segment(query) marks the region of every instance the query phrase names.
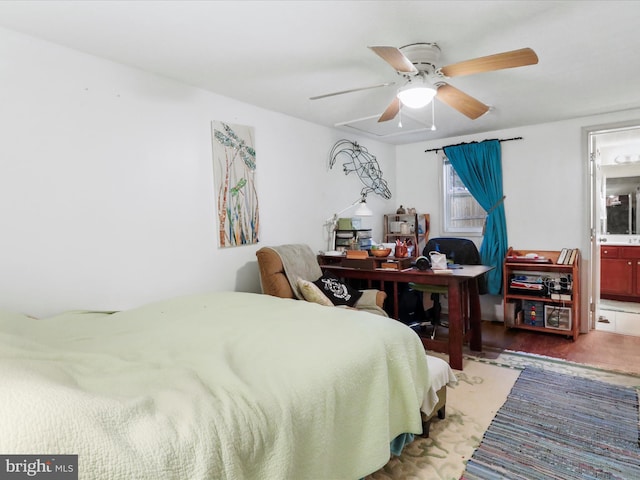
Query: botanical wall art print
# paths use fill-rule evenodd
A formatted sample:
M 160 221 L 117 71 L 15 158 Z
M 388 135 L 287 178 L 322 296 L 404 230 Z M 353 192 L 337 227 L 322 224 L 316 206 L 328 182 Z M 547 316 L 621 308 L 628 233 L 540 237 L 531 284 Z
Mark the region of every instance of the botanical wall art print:
M 253 127 L 214 121 L 212 125 L 214 176 L 214 183 L 217 202 L 219 243 L 219 247 L 228 247 L 258 243 L 259 212 L 257 195 L 255 187 L 256 155 L 254 144 L 254 131 Z

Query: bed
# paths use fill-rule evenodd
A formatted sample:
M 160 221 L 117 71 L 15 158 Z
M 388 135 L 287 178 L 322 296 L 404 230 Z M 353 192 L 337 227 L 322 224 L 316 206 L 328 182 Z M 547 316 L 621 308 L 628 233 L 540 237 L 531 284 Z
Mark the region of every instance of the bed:
M 359 479 L 383 466 L 390 457 L 390 442 L 406 434 L 422 433 L 421 411 L 432 412 L 438 400 L 431 381 L 423 346 L 415 333 L 399 322 L 375 314 L 258 294 L 234 292 L 217 292 L 171 299 L 116 313 L 75 311 L 40 320 L 14 313 L 0 312 L 0 451 L 4 454 L 78 454 L 79 478 L 95 480 L 142 479 Z

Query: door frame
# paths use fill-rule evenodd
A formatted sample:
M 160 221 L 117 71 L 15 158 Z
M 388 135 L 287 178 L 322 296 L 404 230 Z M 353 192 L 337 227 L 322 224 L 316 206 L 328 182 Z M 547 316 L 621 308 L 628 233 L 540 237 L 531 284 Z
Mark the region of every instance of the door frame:
M 587 201 L 589 208 L 588 223 L 586 233 L 590 247 L 591 266 L 587 271 L 587 287 L 589 330 L 594 329 L 599 315 L 600 295 L 600 235 L 599 228 L 600 209 L 599 195 L 600 179 L 599 164 L 595 147 L 596 137 L 601 134 L 620 132 L 627 130 L 640 129 L 640 119 L 637 120 L 598 125 L 583 128 L 582 137 L 582 142 L 587 163 L 586 173 L 587 191 Z

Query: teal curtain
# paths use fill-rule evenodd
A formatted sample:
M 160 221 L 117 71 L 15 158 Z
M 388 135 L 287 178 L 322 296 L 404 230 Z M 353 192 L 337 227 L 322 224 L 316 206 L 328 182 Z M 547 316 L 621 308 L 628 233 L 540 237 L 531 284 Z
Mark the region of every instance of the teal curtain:
M 458 175 L 471 194 L 487 213 L 484 236 L 480 249 L 480 255 L 483 264 L 496 267 L 486 274 L 487 284 L 487 290 L 489 294 L 498 295 L 502 293 L 502 264 L 508 249 L 508 243 L 505 212 L 503 202 L 503 181 L 501 161 L 501 148 L 498 140 L 487 140 L 482 142 L 457 145 L 444 148 L 444 152 Z

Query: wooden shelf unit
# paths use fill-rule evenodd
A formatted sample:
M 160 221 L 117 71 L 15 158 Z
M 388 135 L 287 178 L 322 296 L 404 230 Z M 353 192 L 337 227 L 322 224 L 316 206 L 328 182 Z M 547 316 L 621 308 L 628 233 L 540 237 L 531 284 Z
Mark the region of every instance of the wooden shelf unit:
M 383 235 L 383 242 L 388 243 L 395 243 L 397 239 L 405 242 L 411 240 L 415 248 L 413 256 L 420 256 L 425 245 L 429 237 L 430 223 L 430 214 L 385 214 L 383 226 L 384 230 Z M 401 233 L 398 228 L 393 228 L 395 223 L 400 224 L 405 223 L 408 225 L 409 233 Z
M 515 250 L 510 247 L 503 265 L 504 282 L 503 295 L 503 303 L 505 328 L 514 328 L 565 335 L 575 340 L 579 337 L 580 315 L 580 268 L 581 256 L 578 250 L 574 263 L 569 265 L 556 263 L 561 251 Z M 510 278 L 517 272 L 536 274 L 540 272 L 541 276 L 554 279 L 571 277 L 571 292 L 561 295 L 569 295 L 569 299 L 561 299 L 555 289 L 548 289 L 540 295 L 525 291 L 517 292 L 510 288 Z M 556 322 L 545 317 L 546 310 L 557 316 L 570 312 L 570 324 L 569 328 L 553 326 Z M 532 252 L 552 261 L 547 263 L 522 260 L 510 260 L 509 257 L 523 257 Z M 531 318 L 527 318 L 525 308 L 531 307 L 530 315 L 536 309 L 543 307 L 538 314 L 542 316 L 542 325 L 530 324 Z

